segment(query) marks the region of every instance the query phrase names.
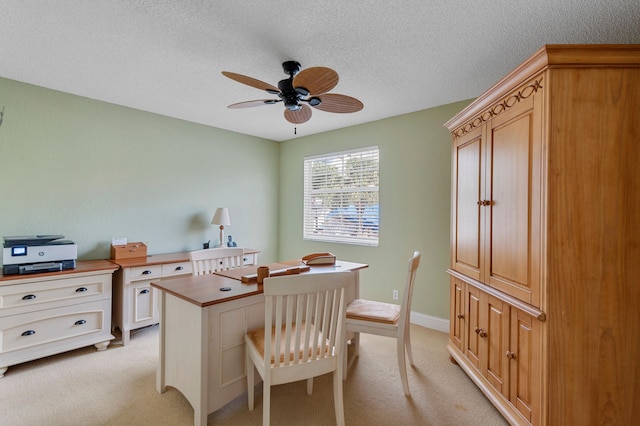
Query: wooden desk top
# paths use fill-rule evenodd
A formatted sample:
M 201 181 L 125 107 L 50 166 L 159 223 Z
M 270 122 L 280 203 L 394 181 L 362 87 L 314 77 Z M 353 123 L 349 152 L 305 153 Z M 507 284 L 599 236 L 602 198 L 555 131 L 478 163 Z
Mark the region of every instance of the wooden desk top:
M 263 288 L 255 283 L 244 283 L 239 280 L 215 274 L 206 275 L 168 278 L 151 282 L 152 286 L 198 306 L 203 307 L 263 293 Z M 313 265 L 307 273 L 320 273 L 336 271 L 356 271 L 367 268 L 367 264 L 349 262 L 337 260 L 335 265 Z M 244 274 L 256 273 L 257 265 L 242 269 Z M 277 264 L 285 264 L 293 266 L 301 265 L 301 260 L 285 261 Z M 221 291 L 222 287 L 229 287 L 229 291 Z

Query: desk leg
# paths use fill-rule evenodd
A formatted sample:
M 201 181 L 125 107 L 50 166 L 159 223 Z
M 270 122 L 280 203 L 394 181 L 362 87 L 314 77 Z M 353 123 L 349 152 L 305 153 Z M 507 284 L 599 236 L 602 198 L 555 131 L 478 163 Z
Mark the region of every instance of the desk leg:
M 165 328 L 166 316 L 164 307 L 166 302 L 165 299 L 167 294 L 163 291 L 159 291 L 160 296 L 159 303 L 160 322 L 159 325 L 159 363 L 156 374 L 156 389 L 158 393 L 162 393 L 166 392 L 165 375 L 165 353 L 164 349 L 165 345 Z M 124 330 L 123 335 L 124 337 Z
M 348 370 L 357 356 L 358 356 L 360 336 L 360 333 L 346 330 L 346 337 L 344 354 L 343 359 L 343 381 L 346 381 L 348 376 Z M 347 303 L 359 298 L 359 271 L 353 271 L 353 277 L 354 275 L 353 283 L 349 292 Z M 349 341 L 354 347 L 354 355 L 349 359 L 348 353 Z
M 157 377 L 157 386 L 158 392 L 164 392 L 167 386 L 173 387 L 181 392 L 194 408 L 194 425 L 206 425 L 208 412 L 208 380 L 209 372 L 208 357 L 208 310 L 195 305 L 162 291 L 161 308 L 160 363 Z

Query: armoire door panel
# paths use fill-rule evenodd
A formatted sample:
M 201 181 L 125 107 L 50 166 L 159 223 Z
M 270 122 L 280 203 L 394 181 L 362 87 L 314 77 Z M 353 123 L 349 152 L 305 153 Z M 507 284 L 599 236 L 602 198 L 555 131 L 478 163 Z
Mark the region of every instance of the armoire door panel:
M 485 244 L 485 282 L 528 303 L 532 303 L 531 262 L 532 251 L 531 232 L 538 232 L 532 228 L 530 212 L 533 186 L 531 158 L 534 149 L 533 130 L 533 105 L 531 100 L 502 115 L 492 121 L 487 156 L 490 163 L 490 216 Z
M 452 250 L 453 268 L 475 279 L 480 279 L 481 257 L 481 233 L 480 212 L 482 199 L 481 192 L 482 154 L 481 132 L 479 128 L 459 141 L 455 146 L 454 161 L 454 180 L 453 184 L 456 197 L 453 201 L 452 211 L 454 210 L 452 227 L 454 233 Z
M 481 369 L 480 361 L 481 347 L 481 338 L 479 333 L 481 320 L 480 311 L 481 313 L 480 295 L 480 291 L 475 287 L 467 285 L 465 301 L 467 307 L 466 311 L 468 316 L 468 329 L 466 334 L 465 347 L 465 353 L 467 357 L 479 372 Z
M 534 412 L 532 407 L 539 404 L 540 390 L 537 377 L 540 373 L 539 361 L 539 332 L 540 322 L 531 316 L 515 308 L 511 311 L 511 340 L 508 355 L 510 362 L 510 392 L 509 399 L 520 413 L 531 422 Z
M 509 305 L 505 302 L 492 296 L 484 294 L 486 296 L 484 308 L 486 313 L 486 320 L 484 320 L 487 333 L 486 337 L 488 346 L 486 353 L 487 358 L 485 375 L 488 380 L 495 389 L 507 397 L 508 397 L 508 384 L 509 365 L 505 353 L 509 346 Z
M 450 340 L 459 350 L 463 350 L 463 345 L 466 320 L 466 314 L 464 301 L 465 291 L 465 284 L 461 281 L 452 277 L 451 279 L 450 296 Z

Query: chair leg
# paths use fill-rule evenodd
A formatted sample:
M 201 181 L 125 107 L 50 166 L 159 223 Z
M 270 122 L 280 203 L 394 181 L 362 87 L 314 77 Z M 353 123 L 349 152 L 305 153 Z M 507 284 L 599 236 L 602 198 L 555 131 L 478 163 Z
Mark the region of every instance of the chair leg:
M 404 339 L 398 336 L 397 343 L 397 349 L 398 365 L 401 379 L 404 392 L 406 396 L 410 396 L 410 394 L 406 369 L 405 352 L 405 344 Z
M 307 395 L 312 395 L 313 389 L 313 377 L 307 379 Z
M 271 387 L 269 373 L 268 371 L 263 379 L 263 426 L 269 426 L 270 420 L 270 393 Z
M 411 366 L 415 366 L 412 355 L 411 344 L 410 331 L 409 327 L 407 327 L 405 333 L 405 346 L 407 355 Z
M 346 381 L 348 373 L 347 369 L 348 353 L 348 345 L 346 341 L 344 347 L 345 349 L 343 355 L 342 361 L 343 379 L 345 381 Z
M 253 411 L 254 407 L 254 391 L 255 379 L 254 381 L 255 368 L 253 362 L 250 357 L 247 349 L 246 360 L 247 384 L 248 403 L 248 407 L 249 411 Z
M 334 403 L 336 418 L 336 422 L 338 426 L 345 426 L 344 412 L 343 389 L 343 385 L 342 374 L 339 367 L 334 370 L 333 377 Z
M 358 357 L 359 355 L 360 337 L 360 333 L 358 332 L 356 332 L 353 340 L 355 341 L 355 346 L 354 357 Z

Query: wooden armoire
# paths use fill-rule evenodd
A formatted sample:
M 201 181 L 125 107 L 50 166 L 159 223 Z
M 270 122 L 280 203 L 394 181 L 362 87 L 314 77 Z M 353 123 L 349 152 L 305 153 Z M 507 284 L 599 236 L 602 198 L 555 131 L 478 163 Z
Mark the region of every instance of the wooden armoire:
M 451 262 L 449 271 L 451 283 L 450 334 L 448 349 L 452 359 L 459 364 L 511 424 L 554 425 L 627 425 L 640 423 L 640 45 L 546 45 L 445 124 L 452 136 Z

